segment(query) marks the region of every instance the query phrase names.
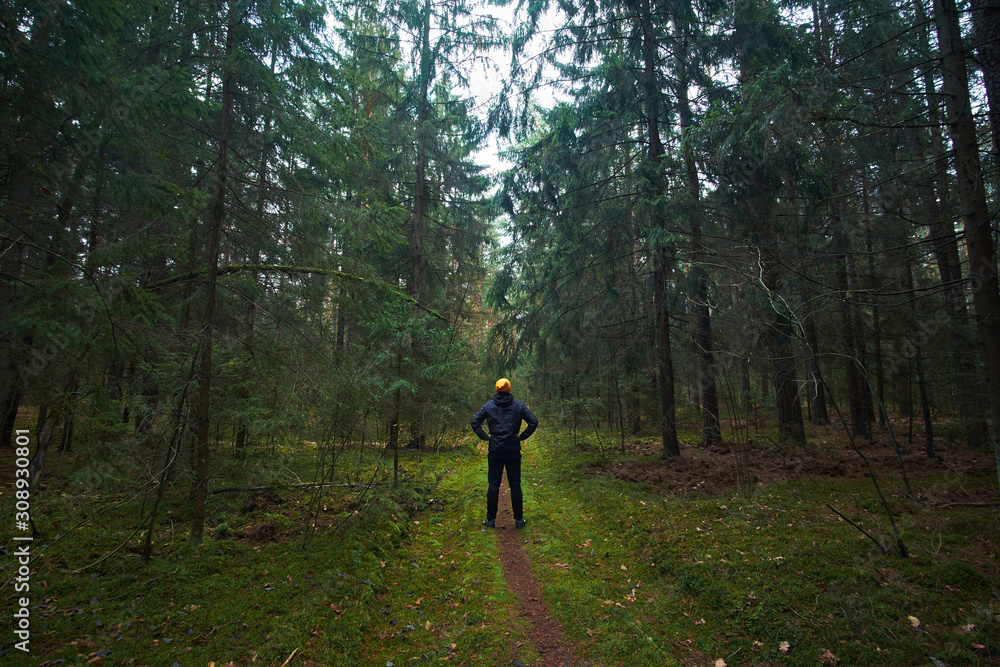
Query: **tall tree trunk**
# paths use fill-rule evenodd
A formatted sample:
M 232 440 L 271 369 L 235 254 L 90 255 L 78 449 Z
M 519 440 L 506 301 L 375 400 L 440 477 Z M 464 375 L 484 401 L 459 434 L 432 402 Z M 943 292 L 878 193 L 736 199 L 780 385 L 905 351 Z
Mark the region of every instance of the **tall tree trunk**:
M 200 334 L 196 444 L 195 449 L 195 460 L 194 507 L 190 537 L 191 542 L 199 543 L 203 535 L 208 493 L 208 473 L 211 381 L 213 370 L 213 352 L 219 252 L 222 226 L 224 218 L 228 177 L 228 139 L 230 118 L 232 110 L 232 71 L 230 60 L 232 54 L 235 11 L 230 4 L 228 8 L 228 16 L 223 65 L 219 144 L 216 190 L 208 237 L 205 306 Z
M 705 250 L 700 217 L 700 181 L 689 134 L 693 123 L 693 117 L 688 96 L 689 79 L 687 57 L 687 40 L 676 17 L 674 23 L 677 40 L 682 46 L 678 49 L 676 94 L 682 141 L 681 149 L 684 166 L 685 184 L 689 200 L 691 245 L 691 264 L 690 275 L 695 322 L 695 338 L 700 364 L 700 377 L 702 429 L 703 444 L 711 444 L 721 441 L 716 380 L 716 369 L 708 295 L 707 277 L 705 271 Z
M 967 445 L 975 449 L 989 445 L 989 428 L 984 417 L 985 392 L 978 382 L 969 383 L 969 379 L 978 376 L 973 348 L 968 329 L 968 319 L 965 290 L 956 234 L 950 210 L 946 210 L 950 198 L 948 179 L 948 160 L 940 127 L 939 100 L 933 73 L 929 68 L 925 68 L 923 79 L 930 131 L 930 147 L 933 157 L 933 173 L 919 188 L 921 203 L 929 218 L 930 239 L 953 329 L 952 335 L 956 342 L 951 348 L 956 371 L 953 377 L 953 389 Z M 922 0 L 912 0 L 918 23 L 923 24 L 927 21 Z M 922 48 L 929 53 L 930 45 L 927 31 L 921 30 L 919 35 Z M 924 142 L 919 142 L 918 152 L 924 160 Z
M 418 315 L 417 305 L 424 301 L 424 229 L 427 212 L 428 196 L 427 170 L 428 156 L 429 93 L 433 78 L 434 62 L 430 42 L 431 14 L 432 8 L 430 0 L 425 0 L 423 9 L 420 53 L 419 100 L 416 133 L 416 155 L 413 216 L 410 240 L 410 251 L 412 264 L 410 282 L 410 293 L 414 300 L 413 317 Z M 425 438 L 420 394 L 419 390 L 415 396 L 415 404 L 412 416 L 410 445 L 420 446 Z M 411 352 L 416 360 L 422 351 L 419 335 L 414 334 L 411 339 Z
M 872 340 L 873 362 L 875 374 L 875 396 L 877 405 L 874 406 L 878 423 L 885 427 L 889 426 L 887 422 L 888 416 L 885 404 L 883 360 L 881 337 L 881 324 L 879 307 L 875 295 L 877 281 L 874 262 L 872 226 L 869 203 L 869 192 L 867 175 L 862 173 L 862 183 L 865 223 L 865 238 L 868 268 L 868 279 L 872 287 L 871 292 L 873 301 L 871 306 L 872 320 Z
M 846 270 L 847 288 L 845 303 L 850 317 L 854 348 L 852 355 L 856 362 L 859 375 L 858 399 L 865 424 L 865 431 L 870 441 L 873 436 L 872 426 L 874 422 L 873 397 L 873 387 L 871 381 L 871 375 L 868 369 L 868 358 L 864 322 L 858 296 L 861 292 L 858 276 L 857 262 L 853 246 L 848 240 L 844 255 L 844 266 Z
M 662 457 L 666 458 L 680 455 L 680 451 L 676 428 L 675 393 L 673 363 L 670 345 L 669 314 L 667 304 L 667 280 L 670 267 L 671 253 L 661 242 L 656 241 L 653 255 L 653 301 L 656 337 L 657 390 L 659 398 Z M 656 67 L 656 48 L 649 0 L 641 0 L 639 22 L 642 35 L 644 66 L 642 83 L 644 91 L 648 149 L 649 172 L 647 179 L 650 201 L 662 192 L 659 172 L 663 152 L 659 127 L 659 88 Z M 652 225 L 654 232 L 664 230 L 666 226 L 663 215 L 655 208 L 656 204 L 651 203 L 654 208 Z
M 925 432 L 925 453 L 929 458 L 935 455 L 934 447 L 933 424 L 931 416 L 929 390 L 927 384 L 918 322 L 917 299 L 914 288 L 915 284 L 911 259 L 907 255 L 904 276 L 905 285 L 909 293 L 912 306 L 912 329 L 915 334 L 907 344 L 913 346 L 911 351 L 915 364 L 917 375 L 920 400 Z
M 433 56 L 430 48 L 431 0 L 425 0 L 420 50 L 419 100 L 416 133 L 416 155 L 413 216 L 410 246 L 412 265 L 410 285 L 410 292 L 416 301 L 420 301 L 423 288 L 423 238 L 427 199 L 427 151 L 429 112 L 429 92 L 433 70 Z
M 858 319 L 854 312 L 856 308 L 849 278 L 849 255 L 851 251 L 846 235 L 841 232 L 839 241 L 840 253 L 836 263 L 836 286 L 841 295 L 841 334 L 844 345 L 846 382 L 847 386 L 849 410 L 853 435 L 866 437 L 871 436 L 869 404 L 864 400 L 868 391 L 863 364 L 860 354 Z
M 780 298 L 782 287 L 780 261 L 774 256 L 781 243 L 776 227 L 776 217 L 771 215 L 777 195 L 774 178 L 756 166 L 747 171 L 744 197 L 748 220 L 760 240 L 757 247 L 760 254 L 761 280 L 771 302 L 770 325 L 771 371 L 775 385 L 775 400 L 781 438 L 800 444 L 805 444 L 805 433 L 796 375 L 791 320 L 792 315 L 784 301 Z M 738 0 L 733 7 L 735 15 L 735 38 L 738 50 L 737 56 L 741 85 L 751 86 L 760 68 L 751 55 L 761 5 L 753 0 Z M 766 369 L 761 384 L 761 394 L 767 394 Z
M 804 424 L 796 374 L 796 364 L 793 343 L 793 332 L 791 316 L 782 300 L 772 297 L 771 347 L 772 351 L 771 369 L 774 385 L 779 431 L 781 439 L 801 445 L 805 444 Z M 763 269 L 763 278 L 766 289 L 774 296 L 780 294 L 781 287 L 780 268 L 777 262 L 765 262 Z
M 1000 360 L 1000 283 L 998 279 L 996 251 L 992 234 L 985 187 L 981 171 L 975 123 L 971 107 L 965 58 L 958 13 L 953 0 L 934 0 L 935 16 L 942 61 L 943 87 L 946 103 L 947 121 L 951 131 L 957 182 L 957 192 L 963 220 L 972 283 L 973 299 L 982 363 L 986 373 L 997 475 L 1000 484 Z

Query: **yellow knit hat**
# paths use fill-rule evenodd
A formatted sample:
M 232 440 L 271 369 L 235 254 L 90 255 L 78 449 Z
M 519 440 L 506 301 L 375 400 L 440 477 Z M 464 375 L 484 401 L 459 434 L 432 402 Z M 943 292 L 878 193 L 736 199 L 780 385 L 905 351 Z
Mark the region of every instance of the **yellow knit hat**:
M 506 378 L 501 378 L 496 381 L 495 387 L 497 392 L 510 392 L 511 386 L 510 381 Z

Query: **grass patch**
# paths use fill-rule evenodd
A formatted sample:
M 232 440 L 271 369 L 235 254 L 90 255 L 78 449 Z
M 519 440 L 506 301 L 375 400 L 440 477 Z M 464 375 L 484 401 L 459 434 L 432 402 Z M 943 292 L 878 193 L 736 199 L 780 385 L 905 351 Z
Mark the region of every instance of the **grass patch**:
M 531 488 L 530 513 L 537 516 L 527 547 L 553 611 L 589 659 L 603 663 L 710 664 L 721 658 L 729 664 L 803 664 L 836 659 L 843 664 L 925 664 L 931 655 L 949 664 L 982 664 L 998 657 L 996 616 L 1000 608 L 995 550 L 1000 538 L 995 515 L 930 509 L 910 502 L 894 487 L 891 501 L 912 556 L 906 559 L 883 556 L 870 541 L 825 508 L 826 502 L 841 506 L 871 533 L 889 532 L 867 481 L 862 479 L 787 481 L 761 488 L 753 499 L 703 494 L 666 495 L 594 470 L 606 469 L 595 454 L 566 446 L 560 436 L 544 433 L 524 476 Z M 955 532 L 928 533 L 928 525 Z M 965 561 L 976 548 L 979 563 Z
M 320 492 L 285 487 L 267 492 L 213 495 L 206 539 L 196 548 L 187 541 L 190 504 L 181 490 L 165 495 L 150 563 L 141 562 L 140 534 L 98 565 L 91 565 L 129 537 L 141 513 L 135 503 L 114 506 L 128 487 L 123 465 L 92 476 L 83 464 L 55 463 L 34 508 L 41 535 L 31 577 L 31 650 L 33 663 L 84 664 L 97 658 L 107 665 L 281 664 L 294 653 L 289 665 L 527 664 L 541 660 L 529 639 L 530 618 L 522 616 L 501 572 L 496 534 L 483 528 L 486 455 L 469 441 L 440 454 L 403 453 L 404 484 L 397 488 L 336 487 Z M 1000 532 L 996 510 L 936 506 L 906 499 L 900 481 L 887 476 L 884 486 L 911 557 L 889 557 L 825 506 L 828 502 L 874 536 L 888 535 L 887 523 L 865 478 L 785 479 L 757 487 L 752 499 L 700 488 L 622 479 L 616 469 L 669 471 L 673 464 L 634 446 L 627 454 L 574 444 L 568 434 L 549 428 L 531 440 L 523 466 L 527 529 L 519 533 L 548 607 L 582 662 L 595 665 L 633 664 L 704 665 L 723 659 L 730 665 L 814 664 L 817 660 L 844 664 L 927 665 L 931 656 L 950 665 L 988 665 L 1000 656 L 1000 590 L 996 555 Z M 911 476 L 914 488 L 948 498 L 989 483 L 976 477 Z M 308 447 L 280 452 L 285 476 L 270 470 L 271 479 L 307 480 L 318 454 Z M 338 458 L 338 480 L 371 481 L 377 453 L 361 451 Z M 251 483 L 266 462 L 251 456 L 226 468 L 225 485 Z M 1 574 L 10 578 L 17 564 L 7 550 Z M 316 526 L 303 540 L 303 528 L 314 509 Z M 58 542 L 58 534 L 83 521 L 83 525 Z M 686 481 L 700 468 L 687 460 Z
M 492 626 L 510 610 L 511 597 L 499 572 L 493 537 L 482 532 L 465 508 L 470 499 L 465 483 L 476 462 L 465 447 L 444 456 L 402 454 L 406 482 L 396 489 L 385 486 L 373 491 L 344 488 L 324 489 L 316 529 L 302 542 L 313 491 L 285 488 L 257 493 L 223 494 L 210 497 L 210 521 L 204 542 L 196 547 L 188 544 L 189 503 L 180 492 L 165 495 L 149 563 L 140 559 L 142 532 L 101 564 L 84 569 L 127 539 L 141 513 L 135 502 L 111 508 L 120 495 L 82 480 L 77 466 L 64 465 L 58 478 L 49 470 L 47 487 L 33 505 L 35 520 L 44 533 L 37 538 L 31 577 L 31 654 L 33 659 L 75 665 L 99 658 L 106 664 L 281 664 L 294 652 L 293 664 L 408 664 L 412 657 L 457 659 L 470 665 L 482 653 L 493 655 L 523 638 L 516 618 L 504 620 L 511 634 L 497 636 Z M 254 479 L 254 459 L 230 463 L 225 484 L 244 484 Z M 308 449 L 300 459 L 288 458 L 288 467 L 298 469 L 291 482 L 308 474 L 311 455 Z M 16 571 L 17 561 L 8 553 L 2 561 L 4 579 Z M 9 645 L 0 650 L 0 658 L 16 655 Z M 371 460 L 357 477 L 369 480 Z M 83 521 L 68 537 L 58 534 Z

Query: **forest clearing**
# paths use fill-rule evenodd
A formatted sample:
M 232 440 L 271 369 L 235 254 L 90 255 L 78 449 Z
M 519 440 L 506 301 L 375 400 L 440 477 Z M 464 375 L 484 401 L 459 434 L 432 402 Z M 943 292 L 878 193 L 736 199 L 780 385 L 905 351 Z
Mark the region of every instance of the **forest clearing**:
M 1000 206 L 1000 1 L 962 0 L 7 0 L 0 4 L 0 506 L 6 525 L 0 540 L 0 661 L 33 665 L 396 665 L 439 662 L 473 665 L 1000 665 L 1000 282 L 996 244 Z M 500 471 L 524 483 L 498 487 Z

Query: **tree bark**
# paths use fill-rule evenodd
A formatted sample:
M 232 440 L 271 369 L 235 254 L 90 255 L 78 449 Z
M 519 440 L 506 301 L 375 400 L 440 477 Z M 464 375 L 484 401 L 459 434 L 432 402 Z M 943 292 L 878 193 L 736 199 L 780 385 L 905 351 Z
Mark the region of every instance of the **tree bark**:
M 667 306 L 667 279 L 670 266 L 670 252 L 657 238 L 654 242 L 653 265 L 653 303 L 655 320 L 657 383 L 660 413 L 660 429 L 662 444 L 662 457 L 667 458 L 680 455 L 676 426 L 674 373 L 670 343 L 669 314 Z M 662 190 L 659 173 L 663 152 L 659 127 L 659 90 L 656 67 L 656 47 L 653 34 L 649 0 L 640 0 L 640 25 L 644 59 L 643 80 L 648 148 L 649 173 L 647 179 L 650 199 L 659 195 Z M 652 227 L 654 237 L 665 230 L 666 225 L 663 215 L 654 208 Z
M 719 422 L 716 371 L 710 311 L 708 300 L 708 283 L 705 271 L 705 252 L 700 215 L 700 181 L 689 135 L 693 122 L 688 93 L 689 79 L 687 57 L 687 39 L 675 17 L 674 22 L 677 40 L 682 46 L 678 49 L 676 94 L 682 142 L 681 148 L 685 177 L 685 184 L 690 202 L 691 267 L 690 272 L 695 320 L 695 338 L 700 364 L 700 383 L 703 445 L 721 442 L 721 431 Z
M 225 215 L 228 180 L 228 139 L 230 119 L 232 108 L 232 71 L 230 60 L 232 54 L 235 10 L 229 5 L 223 65 L 219 144 L 216 190 L 208 237 L 205 307 L 200 334 L 197 416 L 195 455 L 194 507 L 190 537 L 191 542 L 197 543 L 202 541 L 206 512 L 208 473 L 211 383 L 213 370 L 213 352 L 219 254 L 222 226 Z
M 862 174 L 863 197 L 865 221 L 865 238 L 868 268 L 868 277 L 872 302 L 871 306 L 872 322 L 872 341 L 873 363 L 875 374 L 875 398 L 877 403 L 874 407 L 878 423 L 885 427 L 889 427 L 885 404 L 884 381 L 880 310 L 875 295 L 876 287 L 876 274 L 874 260 L 872 229 L 869 200 L 869 190 L 867 174 Z M 869 391 L 869 397 L 873 393 Z
M 413 211 L 410 244 L 411 263 L 410 292 L 415 304 L 420 304 L 424 296 L 424 231 L 428 200 L 428 181 L 427 177 L 428 151 L 429 96 L 434 70 L 434 62 L 430 42 L 431 16 L 432 9 L 430 0 L 424 1 L 420 50 L 419 101 L 416 126 L 416 155 Z M 410 444 L 421 445 L 425 439 L 421 404 L 421 395 L 419 391 L 415 395 L 412 415 Z M 415 360 L 421 356 L 422 348 L 419 335 L 415 333 L 411 335 L 411 352 Z
M 824 386 L 820 380 L 821 376 L 819 365 L 819 344 L 814 315 L 808 312 L 802 319 L 803 332 L 806 340 L 807 356 L 807 371 L 809 375 L 806 386 L 811 395 L 810 400 L 810 422 L 815 425 L 829 425 L 829 417 Z
M 848 267 L 849 243 L 844 235 L 840 234 L 841 251 L 836 263 L 836 274 L 837 288 L 841 295 L 841 334 L 844 345 L 846 382 L 847 386 L 849 410 L 853 435 L 867 437 L 871 435 L 870 420 L 870 413 L 864 398 L 868 391 L 862 360 L 860 359 L 859 340 L 860 332 L 857 328 L 857 318 L 854 313 L 856 308 L 853 294 L 850 288 Z
M 914 290 L 915 284 L 911 259 L 907 256 L 906 261 L 904 278 L 906 287 L 910 294 L 913 320 L 912 327 L 915 334 L 907 344 L 912 346 L 911 352 L 914 360 L 917 374 L 920 402 L 925 431 L 925 453 L 929 458 L 935 455 L 934 447 L 933 424 L 931 414 L 929 389 L 927 384 L 922 349 L 917 321 L 917 300 Z
M 800 445 L 805 445 L 804 424 L 796 374 L 796 365 L 793 344 L 793 331 L 790 314 L 782 301 L 774 296 L 772 300 L 771 343 L 772 356 L 771 363 L 780 438 Z M 779 268 L 777 262 L 765 262 L 763 269 L 763 278 L 766 289 L 773 295 L 778 295 L 781 289 Z
M 1000 284 L 998 280 L 997 261 L 979 155 L 975 124 L 970 99 L 964 49 L 961 36 L 959 17 L 953 0 L 935 0 L 935 17 L 942 60 L 943 87 L 946 102 L 947 120 L 951 133 L 957 182 L 957 192 L 963 220 L 972 284 L 972 294 L 982 362 L 985 370 L 993 433 L 993 443 L 998 480 L 1000 484 L 1000 346 Z
M 949 194 L 947 157 L 940 127 L 939 99 L 932 70 L 925 68 L 923 82 L 928 114 L 933 171 L 919 189 L 921 203 L 928 216 L 931 245 L 938 269 L 948 313 L 954 329 L 952 352 L 956 371 L 953 381 L 953 389 L 967 445 L 974 449 L 989 446 L 989 428 L 984 418 L 985 392 L 978 382 L 969 383 L 969 379 L 979 375 L 974 358 L 976 354 L 967 329 L 968 321 L 965 290 L 955 228 L 948 208 Z M 926 20 L 922 0 L 912 0 L 918 23 L 923 24 Z M 926 51 L 931 52 L 927 31 L 920 30 L 921 47 Z M 924 143 L 918 143 L 918 153 L 923 157 Z

